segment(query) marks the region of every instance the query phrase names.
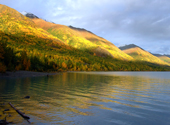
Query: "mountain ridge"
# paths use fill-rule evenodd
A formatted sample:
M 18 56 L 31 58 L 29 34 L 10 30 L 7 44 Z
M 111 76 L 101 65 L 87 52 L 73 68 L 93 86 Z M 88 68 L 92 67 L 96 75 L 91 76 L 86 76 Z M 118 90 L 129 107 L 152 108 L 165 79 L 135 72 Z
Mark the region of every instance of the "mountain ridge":
M 134 44 L 130 44 L 128 45 L 120 46 L 119 49 L 124 50 L 137 47 L 143 50 L 144 50 L 144 49 Z
M 170 70 L 170 68 L 166 65 L 161 65 L 145 62 L 134 61 L 132 57 L 122 51 L 111 42 L 88 31 L 84 29 L 82 30 L 68 27 L 68 26 L 48 22 L 39 18 L 29 18 L 23 15 L 14 9 L 0 4 L 0 25 L 1 23 L 0 32 L 0 72 L 4 72 L 7 70 L 18 70 L 41 71 L 151 71 L 160 70 L 158 71 L 166 70 Z
M 92 32 L 83 28 L 76 27 L 69 25 L 68 27 L 75 30 L 79 31 L 83 31 L 88 32 L 96 36 L 102 38 L 100 39 L 105 39 L 102 37 L 98 36 Z M 124 50 L 125 49 L 134 47 L 138 47 L 143 50 L 145 51 L 147 51 L 142 48 L 134 44 L 128 44 L 130 45 L 126 45 L 118 47 L 120 50 Z M 31 18 L 32 19 L 36 18 L 39 19 L 39 17 L 38 17 L 32 13 L 30 13 L 23 11 L 24 12 L 20 12 L 27 17 Z M 44 20 L 46 22 L 53 23 L 55 26 L 55 23 L 54 22 L 50 22 L 43 19 L 41 20 Z M 170 58 L 170 55 L 166 55 L 169 56 Z
M 152 63 L 162 64 L 166 65 L 170 65 L 170 63 L 166 61 L 161 59 L 149 52 L 134 44 L 129 44 L 131 45 L 127 45 L 120 47 L 119 48 L 123 51 L 131 56 L 135 59 L 139 61 L 144 61 Z
M 22 14 L 27 17 L 32 18 L 30 19 L 36 18 L 40 18 L 32 13 L 29 13 L 25 11 L 22 12 L 19 12 Z
M 101 51 L 101 54 L 99 54 L 99 52 L 97 48 L 99 47 L 101 48 L 100 50 L 106 50 L 104 55 L 112 55 L 110 56 L 118 59 L 129 60 L 133 60 L 133 58 L 129 56 L 120 50 L 120 49 L 110 42 L 101 37 L 100 37 L 89 31 L 84 29 L 72 27 L 71 25 L 71 27 L 58 24 L 54 24 L 49 22 L 47 22 L 41 19 L 33 19 L 34 23 L 41 28 L 42 28 L 58 38 L 66 43 L 71 46 L 80 49 L 88 49 L 93 50 L 93 52 L 97 54 L 97 55 L 103 55 Z
M 168 63 L 170 63 L 170 55 L 167 55 L 163 54 L 165 55 L 159 54 L 152 54 L 154 55 L 161 59 L 162 60 Z

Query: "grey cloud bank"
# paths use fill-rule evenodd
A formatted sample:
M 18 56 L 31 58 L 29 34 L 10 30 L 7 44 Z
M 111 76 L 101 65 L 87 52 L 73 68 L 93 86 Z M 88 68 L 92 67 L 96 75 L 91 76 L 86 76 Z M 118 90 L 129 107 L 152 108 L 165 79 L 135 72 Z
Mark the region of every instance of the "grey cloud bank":
M 91 31 L 96 34 L 108 40 L 117 46 L 134 43 L 144 49 L 153 53 L 170 54 L 170 48 L 169 50 L 170 42 L 170 9 L 170 0 L 125 0 L 92 0 L 94 1 L 88 0 L 47 0 L 49 1 L 41 0 L 0 0 L 0 4 L 3 4 L 13 8 L 20 12 L 24 11 L 33 13 L 39 17 L 45 19 L 52 21 L 58 24 L 71 25 L 77 27 L 84 28 Z

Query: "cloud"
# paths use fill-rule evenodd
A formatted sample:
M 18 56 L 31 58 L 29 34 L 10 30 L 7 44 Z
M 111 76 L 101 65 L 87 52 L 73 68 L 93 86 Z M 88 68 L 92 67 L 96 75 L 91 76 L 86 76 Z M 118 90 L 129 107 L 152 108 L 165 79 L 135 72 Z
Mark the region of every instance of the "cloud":
M 170 18 L 170 16 L 169 16 L 167 17 L 166 17 L 162 19 L 160 19 L 152 23 L 152 25 L 156 25 L 155 24 L 163 22 Z

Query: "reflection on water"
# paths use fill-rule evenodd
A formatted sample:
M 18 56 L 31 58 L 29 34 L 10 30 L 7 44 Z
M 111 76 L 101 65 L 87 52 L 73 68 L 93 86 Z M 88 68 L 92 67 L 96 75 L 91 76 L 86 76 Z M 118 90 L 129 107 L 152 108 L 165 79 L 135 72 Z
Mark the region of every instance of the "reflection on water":
M 151 76 L 155 76 L 156 72 L 152 73 L 152 72 L 149 73 L 151 77 L 147 74 L 147 77 L 143 75 L 139 75 L 140 72 L 133 73 L 129 73 L 119 72 L 106 72 L 94 73 L 64 73 L 60 75 L 46 77 L 28 78 L 14 78 L 8 79 L 4 78 L 0 78 L 0 104 L 10 102 L 23 112 L 24 112 L 31 117 L 30 121 L 34 124 L 123 124 L 127 125 L 132 124 L 163 124 L 168 125 L 170 122 L 170 79 L 163 74 L 163 73 L 156 78 Z M 7 120 L 12 120 L 17 124 L 26 124 L 27 122 L 18 115 L 15 111 L 11 111 L 11 114 L 15 117 L 8 118 L 7 116 Z M 5 108 L 11 108 L 7 105 L 0 105 L 0 112 Z M 28 99 L 23 99 L 27 94 L 32 98 Z M 169 72 L 164 73 L 167 75 Z M 163 77 L 159 77 L 162 75 Z

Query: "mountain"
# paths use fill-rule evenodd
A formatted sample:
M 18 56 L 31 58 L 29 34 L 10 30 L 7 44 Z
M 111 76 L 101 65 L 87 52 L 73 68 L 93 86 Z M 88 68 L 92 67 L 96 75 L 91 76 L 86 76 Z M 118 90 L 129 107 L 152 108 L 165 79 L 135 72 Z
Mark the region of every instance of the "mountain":
M 167 56 L 163 56 L 165 55 L 157 57 L 164 61 L 168 63 L 170 63 L 170 58 Z
M 134 44 L 130 44 L 128 45 L 127 45 L 119 47 L 119 49 L 124 50 L 137 47 L 138 48 L 142 49 L 143 50 L 142 48 Z
M 166 56 L 170 58 L 170 55 L 163 54 Z
M 133 58 L 127 54 L 122 51 L 113 44 L 105 39 L 98 36 L 87 30 L 48 22 L 39 18 L 33 14 L 27 14 L 25 16 L 14 9 L 4 5 L 0 5 L 0 62 L 0 72 L 4 72 L 7 70 L 20 70 L 43 71 L 117 71 L 121 71 L 160 70 L 170 70 L 170 68 L 166 66 L 157 65 L 149 63 L 143 62 L 135 62 Z
M 26 17 L 20 13 L 15 10 L 4 5 L 0 5 L 0 17 L 1 15 L 0 21 L 1 25 L 0 30 L 1 34 L 1 38 L 5 37 L 7 38 L 9 42 L 13 41 L 13 45 L 18 44 L 18 47 L 23 45 L 22 44 L 26 45 L 25 44 L 25 42 L 30 46 L 41 44 L 44 42 L 47 44 L 47 42 L 49 42 L 47 46 L 45 47 L 49 46 L 56 45 L 56 46 L 65 45 L 62 41 L 50 34 L 46 31 L 40 28 L 38 28 L 32 20 L 32 19 Z M 41 39 L 43 42 L 40 43 Z M 42 46 L 44 47 L 46 46 Z
M 153 54 L 152 52 L 152 55 L 159 57 L 159 56 L 163 56 L 164 55 L 158 54 Z
M 140 47 L 136 45 L 132 44 L 128 45 L 124 45 L 126 46 L 119 47 L 122 51 L 131 56 L 136 60 L 139 61 L 144 61 L 157 64 L 164 65 L 170 65 L 170 64 L 164 61 L 157 57 L 146 51 Z
M 153 55 L 158 57 L 160 59 L 168 63 L 170 63 L 170 59 L 169 55 L 165 55 L 157 54 L 153 54 Z
M 23 11 L 23 12 L 20 13 L 23 14 L 23 15 L 32 19 L 35 18 L 40 18 L 35 15 L 34 14 Z
M 59 38 L 60 40 L 69 45 L 75 48 L 83 50 L 89 50 L 95 53 L 95 55 L 99 56 L 104 57 L 110 56 L 117 59 L 126 60 L 132 60 L 134 59 L 120 50 L 120 49 L 110 42 L 96 35 L 91 32 L 84 29 L 78 28 L 76 28 L 72 26 L 67 26 L 58 24 L 50 23 L 52 22 L 47 22 L 41 19 L 33 19 L 34 23 L 40 28 L 42 28 L 47 31 L 54 36 Z

